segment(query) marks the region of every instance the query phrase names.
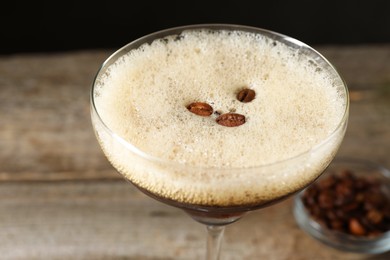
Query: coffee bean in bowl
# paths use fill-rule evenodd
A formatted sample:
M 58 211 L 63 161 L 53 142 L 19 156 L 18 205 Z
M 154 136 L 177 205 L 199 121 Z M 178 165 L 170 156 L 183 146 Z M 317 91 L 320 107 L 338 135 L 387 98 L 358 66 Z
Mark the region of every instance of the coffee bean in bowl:
M 361 253 L 378 254 L 390 250 L 390 174 L 389 170 L 369 162 L 355 159 L 335 159 L 319 179 L 295 197 L 294 216 L 299 226 L 313 237 L 326 244 L 342 250 Z

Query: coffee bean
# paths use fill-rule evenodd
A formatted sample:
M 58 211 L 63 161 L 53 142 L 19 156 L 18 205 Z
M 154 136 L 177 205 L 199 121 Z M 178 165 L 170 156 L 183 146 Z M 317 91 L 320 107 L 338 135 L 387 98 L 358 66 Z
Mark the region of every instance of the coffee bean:
M 334 203 L 334 195 L 332 191 L 329 191 L 327 190 L 319 194 L 318 199 L 319 206 L 324 209 L 331 208 L 333 207 Z
M 190 104 L 187 107 L 188 110 L 193 113 L 200 116 L 209 116 L 213 113 L 213 109 L 209 104 L 202 102 L 194 102 Z
M 302 201 L 309 213 L 319 224 L 331 229 L 357 236 L 361 236 L 372 237 L 383 233 L 390 230 L 390 197 L 383 192 L 383 184 L 377 180 L 370 178 L 368 174 L 367 177 L 357 177 L 350 171 L 345 171 L 332 173 L 313 184 L 305 190 L 302 197 Z
M 255 97 L 256 94 L 254 90 L 247 88 L 245 88 L 238 92 L 237 96 L 236 96 L 239 101 L 245 103 L 251 102 Z
M 366 232 L 366 230 L 360 222 L 355 218 L 351 218 L 349 221 L 349 230 L 351 234 L 358 236 L 363 236 Z
M 330 228 L 334 229 L 335 230 L 343 232 L 345 231 L 343 221 L 338 220 L 334 220 L 330 222 Z
M 379 211 L 374 209 L 367 212 L 366 216 L 369 222 L 373 224 L 377 224 L 381 223 L 384 217 L 383 213 L 382 213 Z
M 240 114 L 234 113 L 227 113 L 220 115 L 216 120 L 217 123 L 223 126 L 230 127 L 236 127 L 241 125 L 245 123 L 245 116 Z

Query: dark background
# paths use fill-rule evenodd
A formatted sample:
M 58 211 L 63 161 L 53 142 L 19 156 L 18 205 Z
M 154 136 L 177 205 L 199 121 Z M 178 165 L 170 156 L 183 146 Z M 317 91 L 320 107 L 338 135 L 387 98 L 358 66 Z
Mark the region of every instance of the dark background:
M 204 23 L 229 23 L 249 25 L 276 31 L 296 38 L 311 45 L 330 44 L 345 45 L 390 43 L 390 1 L 385 0 L 343 1 L 322 0 L 286 1 L 279 0 L 261 1 L 232 0 L 218 1 L 110 1 L 28 1 L 24 2 L 15 0 L 10 5 L 1 7 L 0 23 L 2 26 L 0 40 L 0 54 L 10 54 L 24 52 L 46 52 L 104 48 L 118 48 L 139 37 L 158 30 L 181 25 Z

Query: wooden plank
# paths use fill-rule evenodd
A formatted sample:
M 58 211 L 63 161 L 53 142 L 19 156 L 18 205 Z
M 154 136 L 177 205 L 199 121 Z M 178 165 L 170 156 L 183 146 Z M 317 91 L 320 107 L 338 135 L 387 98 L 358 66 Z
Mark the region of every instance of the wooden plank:
M 336 67 L 340 72 L 349 87 L 351 100 L 349 124 L 345 138 L 338 154 L 340 156 L 356 157 L 369 160 L 390 168 L 390 157 L 388 156 L 390 151 L 390 45 L 381 45 L 379 46 L 337 46 L 320 48 L 320 50 Z
M 100 150 L 94 136 L 89 117 L 89 91 L 95 74 L 101 64 L 112 51 L 87 51 L 56 54 L 45 54 L 6 56 L 0 58 L 0 115 L 0 180 L 7 181 L 28 179 L 39 180 L 85 179 L 102 178 L 120 178 L 112 169 Z M 345 140 L 339 154 L 366 158 L 390 166 L 390 160 L 387 153 L 390 149 L 390 45 L 378 46 L 344 47 L 324 47 L 318 48 L 342 73 L 351 90 L 351 111 L 349 127 Z
M 123 181 L 77 181 L 79 182 L 19 183 L 0 183 L 0 249 L 1 259 L 138 259 L 204 259 L 206 235 L 205 227 L 197 223 L 179 209 L 163 205 L 143 195 L 128 183 Z M 222 248 L 222 259 L 336 259 L 363 259 L 364 257 L 337 251 L 324 246 L 307 235 L 297 227 L 292 216 L 291 199 L 277 205 L 248 214 L 241 220 L 227 227 Z M 384 259 L 383 255 L 369 259 Z
M 13 56 L 0 58 L 0 115 L 0 180 L 19 180 L 25 178 L 38 180 L 51 179 L 82 179 L 94 177 L 101 178 L 119 178 L 105 159 L 95 139 L 89 117 L 89 92 L 94 76 L 100 65 L 110 52 L 97 51 L 97 52 L 84 52 L 42 55 Z
M 0 240 L 0 258 L 9 259 L 202 259 L 204 255 L 205 232 L 204 227 L 196 223 L 180 210 L 159 203 L 143 195 L 122 179 L 109 164 L 98 147 L 89 119 L 89 90 L 96 71 L 111 50 L 47 54 L 0 56 Z M 343 144 L 338 155 L 366 158 L 389 167 L 390 135 L 390 45 L 349 47 L 329 46 L 317 48 L 332 61 L 343 75 L 351 90 L 351 113 L 349 127 Z M 292 216 L 291 199 L 272 207 L 252 213 L 227 228 L 223 248 L 223 259 L 361 259 L 365 256 L 342 253 L 324 246 L 311 238 L 298 228 Z M 389 254 L 370 258 L 371 259 L 389 259 Z

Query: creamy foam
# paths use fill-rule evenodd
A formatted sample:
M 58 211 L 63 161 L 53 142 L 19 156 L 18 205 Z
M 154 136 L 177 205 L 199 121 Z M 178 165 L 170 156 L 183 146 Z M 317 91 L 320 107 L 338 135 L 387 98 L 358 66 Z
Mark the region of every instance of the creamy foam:
M 110 160 L 129 180 L 152 192 L 182 202 L 216 205 L 229 205 L 266 201 L 294 191 L 314 179 L 334 155 L 342 138 L 343 130 L 329 144 L 302 159 L 281 168 L 272 168 L 273 172 L 251 169 L 257 166 L 270 164 L 302 154 L 320 143 L 335 131 L 344 114 L 346 103 L 345 98 L 340 92 L 342 81 L 334 76 L 330 77 L 327 69 L 320 68 L 316 61 L 300 54 L 297 50 L 258 34 L 238 32 L 196 30 L 183 32 L 180 37 L 172 36 L 146 44 L 122 57 L 97 81 L 94 98 L 97 110 L 102 120 L 113 132 L 144 153 L 164 160 L 184 164 L 183 169 L 144 160 L 117 143 L 99 127 L 95 126 L 103 149 Z M 185 106 L 195 101 L 208 102 L 216 111 L 224 113 L 233 111 L 246 116 L 246 123 L 238 127 L 225 127 L 215 123 L 216 115 L 201 117 L 189 112 Z M 244 87 L 248 87 L 256 91 L 256 97 L 251 103 L 241 103 L 236 98 L 236 93 Z M 245 171 L 206 171 L 195 167 L 228 168 L 252 168 Z

